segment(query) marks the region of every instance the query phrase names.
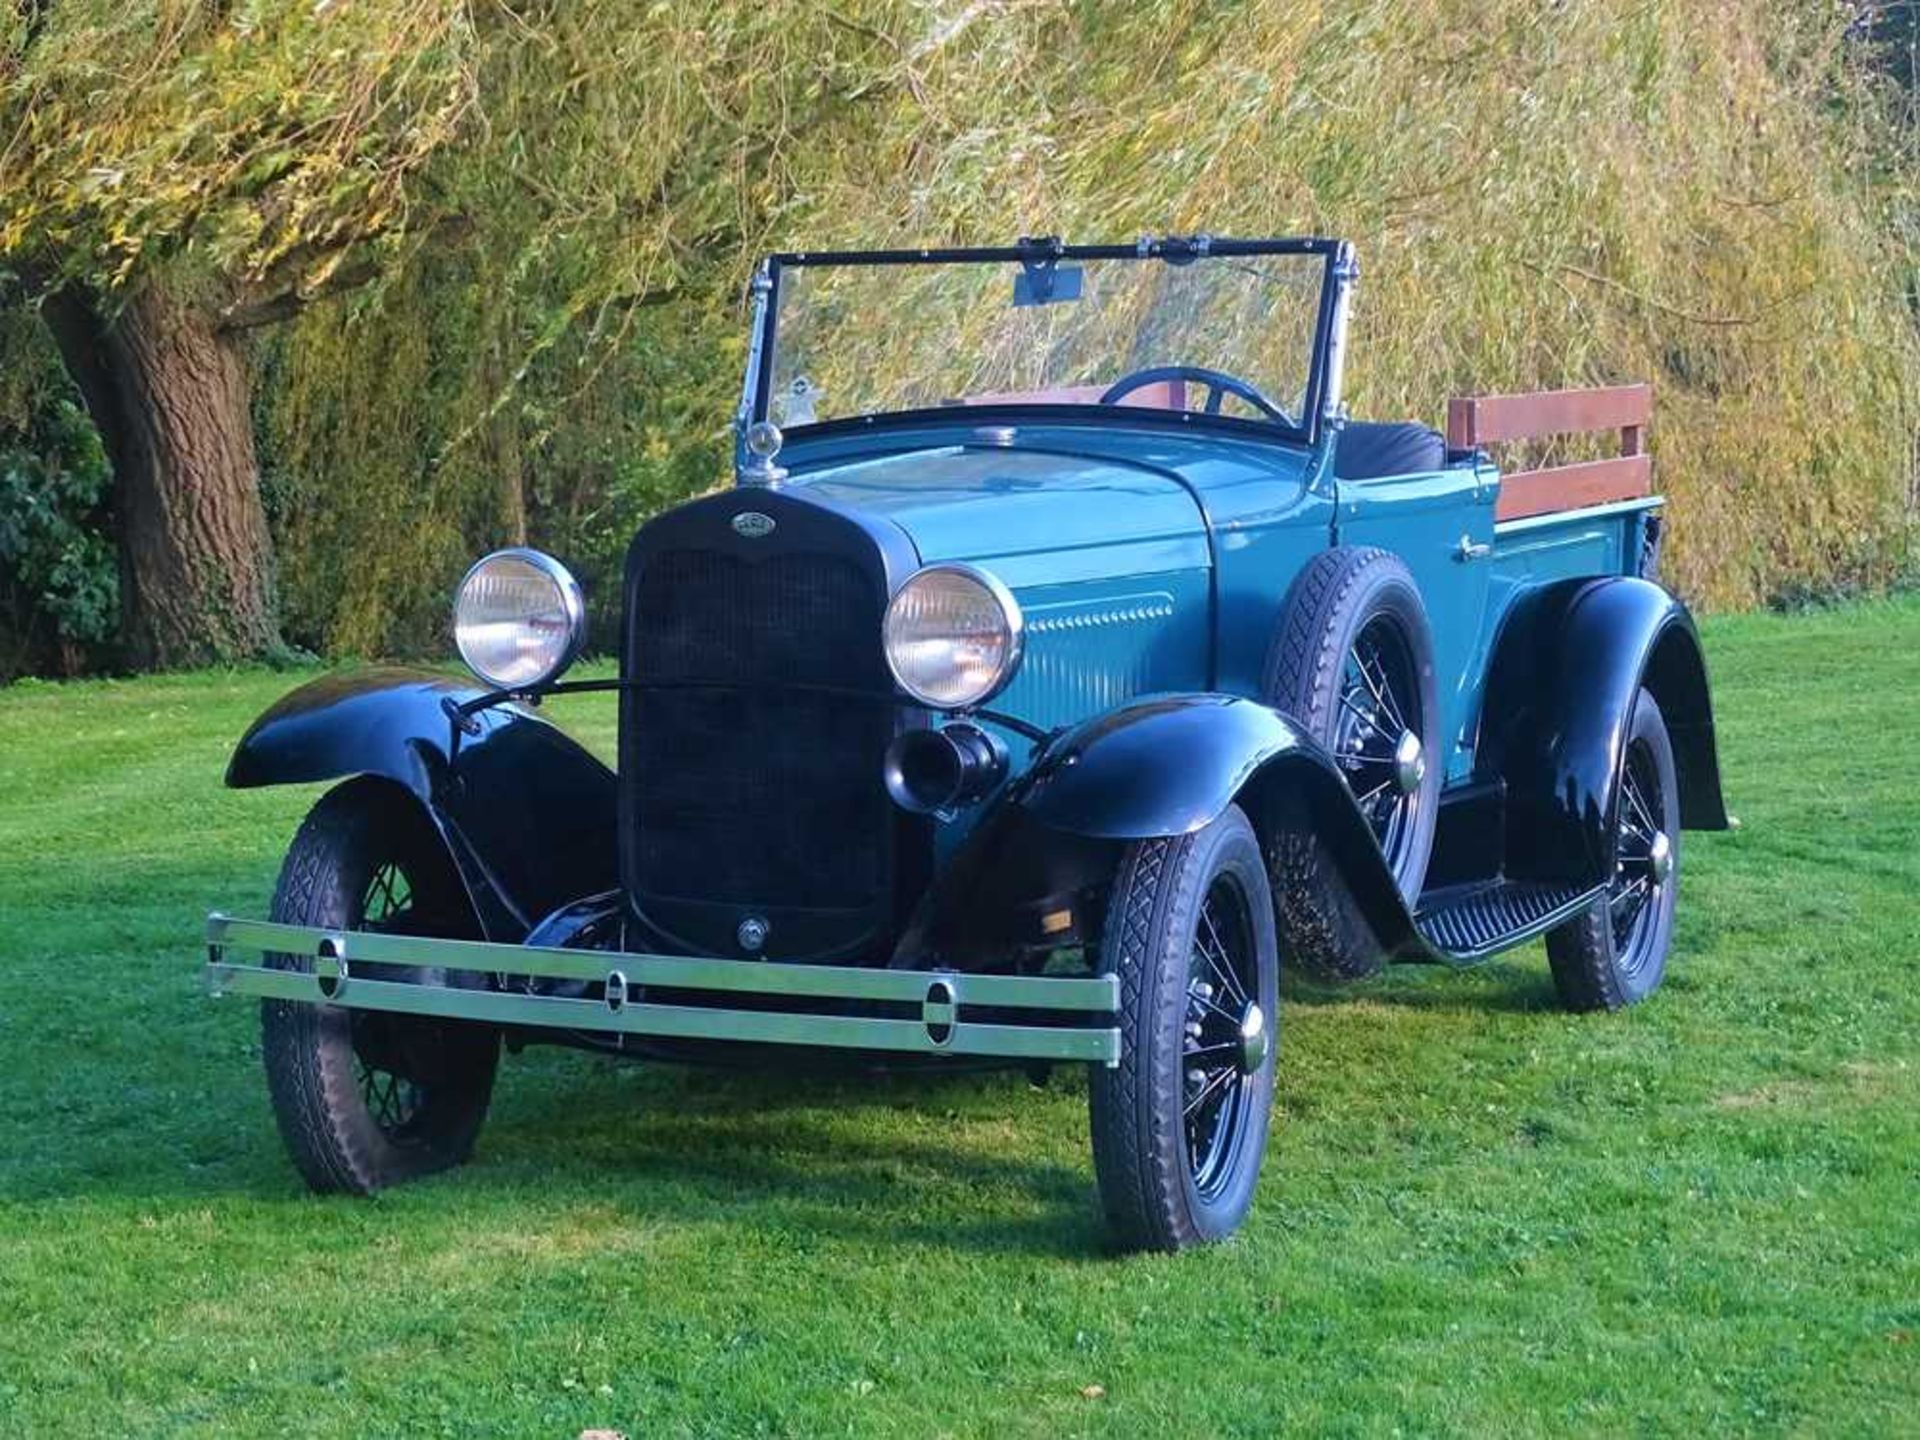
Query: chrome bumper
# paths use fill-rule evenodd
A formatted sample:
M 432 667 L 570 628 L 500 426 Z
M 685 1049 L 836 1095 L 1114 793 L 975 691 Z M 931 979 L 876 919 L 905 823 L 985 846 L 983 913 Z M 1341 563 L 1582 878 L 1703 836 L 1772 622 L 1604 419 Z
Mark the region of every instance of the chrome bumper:
M 1118 1064 L 1117 978 L 1028 977 L 694 958 L 537 947 L 301 927 L 230 918 L 215 911 L 206 922 L 208 992 L 475 1021 L 510 1027 L 867 1050 Z M 860 1001 L 894 1012 L 889 1016 L 652 1002 L 648 990 L 789 1000 L 801 1006 Z M 506 988 L 516 976 L 596 984 L 601 998 L 572 998 L 529 994 Z M 304 958 L 302 968 L 234 963 L 228 950 Z M 357 971 L 359 967 L 406 967 L 426 974 L 403 980 Z M 1013 1014 L 988 1021 L 967 1016 L 982 1009 Z M 448 984 L 444 972 L 464 973 L 471 985 Z

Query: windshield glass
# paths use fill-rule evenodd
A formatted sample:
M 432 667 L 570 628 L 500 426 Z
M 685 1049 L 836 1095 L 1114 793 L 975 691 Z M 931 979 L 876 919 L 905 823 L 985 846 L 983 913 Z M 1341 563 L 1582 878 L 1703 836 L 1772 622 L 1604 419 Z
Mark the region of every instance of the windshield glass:
M 1324 305 L 1332 258 L 1331 242 L 1213 242 L 1200 254 L 1192 243 L 1168 241 L 1144 247 L 1075 247 L 900 256 L 779 257 L 772 265 L 771 324 L 764 333 L 755 412 L 784 429 L 890 412 L 985 406 L 1125 406 L 1231 417 L 1306 434 L 1317 397 Z

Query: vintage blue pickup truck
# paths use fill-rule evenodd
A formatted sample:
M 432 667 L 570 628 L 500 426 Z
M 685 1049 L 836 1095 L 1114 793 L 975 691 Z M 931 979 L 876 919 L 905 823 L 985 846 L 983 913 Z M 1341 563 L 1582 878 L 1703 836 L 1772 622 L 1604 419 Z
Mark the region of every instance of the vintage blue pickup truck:
M 476 684 L 431 671 L 379 669 L 313 681 L 266 712 L 240 741 L 226 779 L 237 787 L 336 780 L 294 837 L 267 922 L 210 916 L 207 977 L 214 992 L 261 996 L 268 1088 L 293 1160 L 314 1188 L 365 1192 L 466 1160 L 486 1112 L 501 1048 L 550 1041 L 624 1055 L 785 1065 L 834 1051 L 863 1065 L 1088 1065 L 1094 1171 L 1117 1244 L 1171 1250 L 1229 1235 L 1250 1208 L 1272 1108 L 1281 967 L 1352 979 L 1391 961 L 1466 965 L 1543 934 L 1559 993 L 1576 1010 L 1616 1009 L 1650 994 L 1668 962 L 1683 830 L 1726 827 L 1705 664 L 1688 611 L 1654 580 L 1662 515 L 1644 445 L 1645 387 L 1453 400 L 1447 428 L 1350 420 L 1341 386 L 1358 267 L 1344 242 L 1190 237 L 1082 247 L 1042 238 L 994 249 L 775 255 L 758 270 L 733 486 L 659 515 L 638 530 L 625 570 L 618 679 L 563 680 L 585 639 L 582 593 L 561 563 L 523 548 L 484 557 L 458 588 L 452 628 Z M 1620 455 L 1502 476 L 1487 447 L 1553 432 L 1617 430 Z M 617 772 L 539 715 L 545 695 L 618 691 Z

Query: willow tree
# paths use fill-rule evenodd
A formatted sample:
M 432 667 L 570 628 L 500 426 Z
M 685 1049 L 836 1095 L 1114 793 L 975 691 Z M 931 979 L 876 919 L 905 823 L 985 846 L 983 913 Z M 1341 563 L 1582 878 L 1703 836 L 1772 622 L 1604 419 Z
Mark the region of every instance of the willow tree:
M 258 491 L 244 334 L 404 268 L 424 247 L 470 246 L 476 282 L 501 284 L 503 307 L 537 291 L 541 304 L 512 311 L 520 331 L 496 358 L 507 389 L 532 356 L 579 328 L 618 344 L 626 313 L 680 292 L 687 276 L 734 249 L 774 195 L 782 148 L 832 126 L 855 98 L 888 92 L 898 49 L 878 25 L 908 6 L 850 4 L 834 12 L 802 0 L 707 8 L 630 2 L 583 6 L 540 0 L 389 0 L 215 3 L 211 0 L 12 0 L 0 28 L 0 263 L 25 278 L 100 429 L 115 469 L 126 646 L 135 662 L 168 664 L 262 652 L 276 643 L 267 532 Z
M 114 513 L 121 554 L 124 650 L 134 663 L 164 665 L 259 654 L 277 645 L 268 535 L 258 490 L 242 334 L 373 272 L 391 252 L 444 220 L 413 184 L 426 161 L 458 135 L 473 102 L 467 8 L 450 0 L 351 6 L 35 0 L 10 7 L 0 59 L 0 260 L 42 312 L 103 439 L 115 473 Z

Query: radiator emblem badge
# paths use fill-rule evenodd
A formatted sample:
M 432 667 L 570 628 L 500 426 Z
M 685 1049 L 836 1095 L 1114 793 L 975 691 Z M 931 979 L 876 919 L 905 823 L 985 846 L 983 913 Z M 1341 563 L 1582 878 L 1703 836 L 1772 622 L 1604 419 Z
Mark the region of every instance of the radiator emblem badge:
M 763 947 L 770 933 L 771 927 L 764 918 L 757 916 L 750 916 L 741 921 L 737 930 L 737 939 L 741 948 L 750 953 L 758 953 Z
M 764 538 L 776 528 L 776 523 L 772 517 L 758 511 L 745 511 L 733 516 L 731 523 L 733 530 L 743 538 L 754 539 Z

